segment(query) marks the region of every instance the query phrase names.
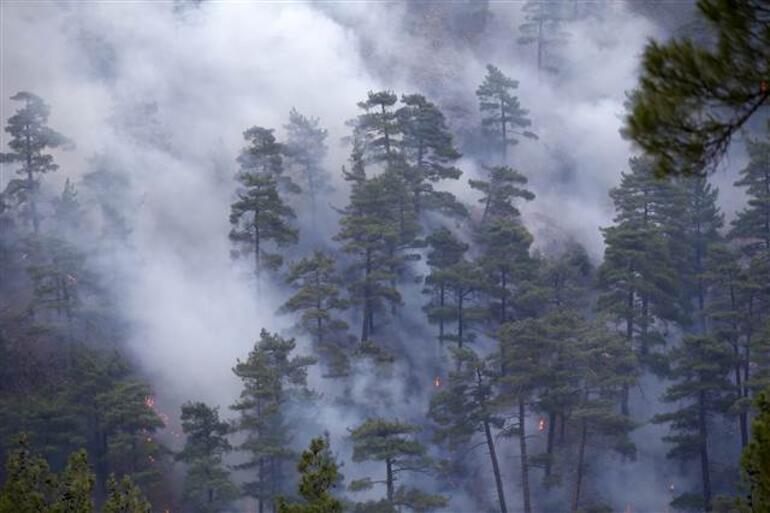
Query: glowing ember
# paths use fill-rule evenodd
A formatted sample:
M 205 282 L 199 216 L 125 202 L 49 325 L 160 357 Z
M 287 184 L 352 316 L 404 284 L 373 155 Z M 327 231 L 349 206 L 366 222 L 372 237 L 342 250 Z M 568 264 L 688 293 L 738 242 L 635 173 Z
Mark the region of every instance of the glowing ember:
M 544 418 L 540 418 L 538 422 L 538 431 L 544 431 L 545 427 L 545 420 Z
M 436 388 L 440 388 L 442 384 L 441 379 L 438 375 L 434 379 L 433 383 Z
M 153 397 L 149 396 L 147 396 L 144 401 L 146 406 L 151 409 L 154 408 L 155 404 L 155 400 Z

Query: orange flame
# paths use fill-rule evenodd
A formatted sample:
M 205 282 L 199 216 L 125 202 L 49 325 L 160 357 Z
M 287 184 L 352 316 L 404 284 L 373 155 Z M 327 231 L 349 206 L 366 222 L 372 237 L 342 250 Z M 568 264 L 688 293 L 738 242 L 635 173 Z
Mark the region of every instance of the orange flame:
M 442 382 L 440 377 L 438 376 L 436 376 L 433 381 L 434 387 L 439 388 L 442 386 Z
M 545 427 L 545 420 L 544 418 L 540 418 L 538 421 L 538 431 L 544 431 Z

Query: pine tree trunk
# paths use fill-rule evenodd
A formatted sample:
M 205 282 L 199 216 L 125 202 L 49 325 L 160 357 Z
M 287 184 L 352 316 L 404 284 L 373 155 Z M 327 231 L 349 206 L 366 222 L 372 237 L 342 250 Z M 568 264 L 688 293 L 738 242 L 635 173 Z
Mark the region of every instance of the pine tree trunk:
M 37 192 L 32 169 L 32 152 L 29 132 L 30 128 L 27 124 L 25 137 L 26 141 L 26 154 L 28 193 L 28 197 L 30 204 L 30 211 L 32 219 L 34 236 L 37 236 L 39 232 L 39 219 L 37 210 L 36 197 Z
M 741 372 L 741 360 L 739 340 L 739 330 L 737 322 L 733 318 L 732 327 L 734 336 L 733 345 L 734 353 L 736 358 L 735 371 L 734 369 L 736 387 L 739 397 L 743 397 L 745 385 L 742 379 Z M 745 448 L 748 444 L 749 435 L 748 430 L 748 416 L 746 410 L 739 412 L 739 425 L 741 436 L 741 449 Z M 734 287 L 730 285 L 730 296 L 731 312 L 737 312 L 737 301 Z
M 464 295 L 463 289 L 459 289 L 458 294 L 458 320 L 457 333 L 458 345 L 461 349 L 463 346 L 464 317 L 463 303 Z
M 581 424 L 580 444 L 579 446 L 577 466 L 571 513 L 576 513 L 579 505 L 582 483 L 584 469 L 583 469 L 587 436 L 587 423 L 586 419 L 582 419 Z
M 554 449 L 555 429 L 556 415 L 552 412 L 548 412 L 548 427 L 547 440 L 546 453 L 547 457 L 544 468 L 544 474 L 546 478 L 551 477 L 552 465 L 552 461 Z
M 367 341 L 369 337 L 369 326 L 371 321 L 370 316 L 369 282 L 371 270 L 371 249 L 367 247 L 366 252 L 364 283 L 363 314 L 361 338 L 361 342 Z
M 386 478 L 387 494 L 387 498 L 388 502 L 392 505 L 394 504 L 394 479 L 392 467 L 392 461 L 389 457 L 386 460 Z
M 633 348 L 634 318 L 633 311 L 635 296 L 635 292 L 632 287 L 628 292 L 627 299 L 627 305 L 628 311 L 626 319 L 626 337 L 629 348 Z M 629 415 L 629 384 L 625 381 L 622 386 L 621 397 L 621 413 L 626 416 Z M 629 265 L 629 272 L 633 274 L 634 270 L 633 265 Z
M 529 471 L 526 440 L 525 419 L 525 407 L 524 400 L 520 397 L 518 405 L 519 438 L 522 488 L 523 503 L 524 513 L 531 513 L 531 502 L 529 482 Z
M 491 432 L 490 426 L 488 421 L 484 420 L 483 425 L 485 433 L 486 441 L 492 465 L 501 513 L 507 513 L 507 509 L 505 499 L 502 481 L 497 457 L 493 438 Z
M 712 494 L 709 464 L 708 445 L 707 420 L 705 400 L 705 391 L 700 391 L 698 398 L 698 419 L 700 443 L 700 457 L 704 504 L 706 512 L 711 510 L 711 498 Z
M 501 165 L 504 166 L 506 165 L 507 157 L 507 147 L 508 143 L 507 138 L 507 122 L 508 122 L 505 111 L 505 105 L 502 98 L 500 102 L 501 120 L 501 133 L 502 137 L 501 160 Z M 490 197 L 492 192 L 490 189 Z
M 445 293 L 445 285 L 442 280 L 442 282 L 440 285 L 440 298 L 439 298 L 441 313 L 439 316 L 439 340 L 442 344 L 444 340 L 444 319 Z

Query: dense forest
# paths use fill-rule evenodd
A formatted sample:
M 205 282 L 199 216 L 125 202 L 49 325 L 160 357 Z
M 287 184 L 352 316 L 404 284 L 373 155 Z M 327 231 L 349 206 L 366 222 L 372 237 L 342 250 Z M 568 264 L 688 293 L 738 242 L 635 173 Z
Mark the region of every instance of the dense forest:
M 363 36 L 355 66 L 371 69 L 371 85 L 344 86 L 345 75 L 303 85 L 311 99 L 287 98 L 283 76 L 261 92 L 277 69 L 267 55 L 291 32 L 391 20 L 375 2 L 372 14 L 342 7 L 254 4 L 248 8 L 275 12 L 276 31 L 261 48 L 241 48 L 233 74 L 252 57 L 264 78 L 232 99 L 210 98 L 169 125 L 162 99 L 112 100 L 110 111 L 94 113 L 102 82 L 117 91 L 127 65 L 134 77 L 163 73 L 93 28 L 125 16 L 119 31 L 143 22 L 135 7 L 6 4 L 0 12 L 9 39 L 34 49 L 27 28 L 75 36 L 87 70 L 46 41 L 61 67 L 44 74 L 20 65 L 31 54 L 3 47 L 3 71 L 23 78 L 4 80 L 3 119 L 5 133 L 0 154 L 0 468 L 0 513 L 342 513 L 448 512 L 549 513 L 770 512 L 770 127 L 763 107 L 770 92 L 770 5 L 763 1 L 700 0 L 655 9 L 631 2 L 527 1 L 511 5 L 476 2 L 402 4 L 398 31 L 438 48 L 448 41 L 476 54 L 507 33 L 522 64 L 491 57 L 450 86 L 442 73 L 463 67 L 462 56 L 436 49 L 436 62 L 410 62 L 409 80 L 385 78 L 400 58 Z M 633 58 L 633 83 L 609 118 L 621 120 L 611 143 L 589 133 L 573 144 L 565 142 L 547 104 L 529 97 L 573 78 L 587 29 L 609 31 L 619 20 L 659 27 Z M 148 5 L 151 30 L 177 30 L 169 59 L 212 59 L 196 42 L 178 36 L 206 30 L 206 15 L 227 26 L 241 13 L 238 4 L 183 1 Z M 594 165 L 580 145 L 614 145 L 624 162 L 606 188 L 578 177 Z M 190 66 L 180 67 L 184 89 L 219 81 Z M 300 105 L 277 112 L 237 104 L 262 93 L 277 105 Z M 44 81 L 64 69 L 73 74 L 50 99 Z M 305 65 L 311 77 L 343 51 L 338 48 Z M 243 113 L 225 132 L 220 111 L 230 101 Z M 148 83 L 170 95 L 190 94 L 152 79 Z M 75 19 L 84 24 L 71 32 L 53 24 Z

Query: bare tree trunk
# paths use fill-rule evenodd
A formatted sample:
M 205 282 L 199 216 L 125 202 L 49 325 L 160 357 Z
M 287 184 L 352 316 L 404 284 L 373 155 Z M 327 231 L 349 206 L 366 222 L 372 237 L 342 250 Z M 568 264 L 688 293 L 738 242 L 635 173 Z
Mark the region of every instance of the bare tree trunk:
M 392 461 L 389 457 L 386 461 L 386 475 L 387 497 L 388 501 L 392 506 L 394 502 L 394 482 L 392 466 Z
M 483 423 L 487 445 L 492 465 L 501 513 L 507 513 L 507 509 L 505 499 L 502 481 L 497 457 L 494 442 L 489 424 L 489 422 L 485 420 Z
M 704 503 L 706 511 L 711 511 L 711 499 L 712 495 L 710 473 L 709 465 L 707 424 L 705 401 L 705 391 L 700 391 L 698 398 L 698 417 L 700 445 L 699 451 L 700 455 L 701 471 Z
M 547 441 L 546 452 L 547 458 L 545 462 L 544 473 L 546 478 L 550 477 L 552 469 L 552 463 L 554 444 L 556 415 L 552 412 L 548 412 L 548 426 Z
M 587 422 L 584 418 L 581 422 L 581 430 L 580 441 L 577 465 L 576 474 L 571 513 L 576 513 L 579 505 L 582 483 L 584 468 L 583 470 L 586 443 L 587 437 Z
M 525 407 L 524 400 L 520 397 L 518 405 L 519 438 L 521 470 L 522 492 L 524 513 L 531 513 L 531 502 L 529 482 L 529 471 L 526 440 L 525 419 Z

